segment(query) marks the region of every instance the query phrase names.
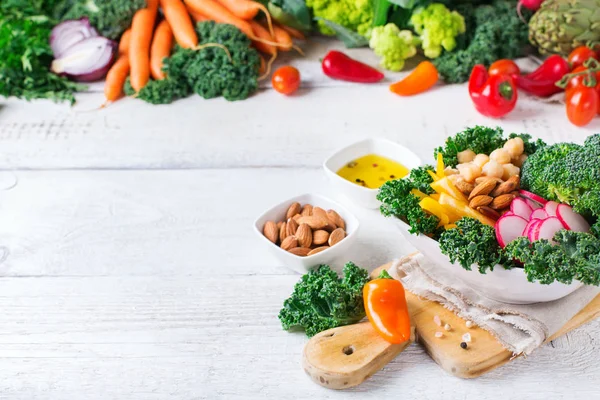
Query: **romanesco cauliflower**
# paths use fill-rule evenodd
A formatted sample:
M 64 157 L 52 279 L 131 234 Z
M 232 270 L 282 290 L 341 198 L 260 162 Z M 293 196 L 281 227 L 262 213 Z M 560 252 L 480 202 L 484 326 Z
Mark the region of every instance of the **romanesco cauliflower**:
M 314 16 L 328 20 L 365 36 L 371 27 L 373 19 L 374 10 L 372 0 L 306 0 L 306 5 L 312 9 Z M 319 31 L 326 35 L 334 35 L 335 32 L 326 26 L 324 22 L 319 20 L 318 23 Z
M 386 25 L 373 28 L 371 34 L 369 45 L 377 55 L 381 57 L 381 66 L 392 71 L 400 71 L 404 66 L 405 60 L 414 56 L 417 52 L 416 44 L 418 44 L 418 39 L 413 36 L 412 32 L 405 30 L 400 30 L 393 22 Z
M 416 10 L 411 19 L 411 23 L 414 27 L 416 33 L 420 35 L 425 56 L 432 59 L 440 56 L 443 49 L 450 51 L 454 50 L 457 45 L 456 38 L 459 34 L 464 33 L 466 29 L 465 21 L 462 15 L 455 11 L 450 11 L 445 5 L 438 3 L 433 3 L 426 7 Z

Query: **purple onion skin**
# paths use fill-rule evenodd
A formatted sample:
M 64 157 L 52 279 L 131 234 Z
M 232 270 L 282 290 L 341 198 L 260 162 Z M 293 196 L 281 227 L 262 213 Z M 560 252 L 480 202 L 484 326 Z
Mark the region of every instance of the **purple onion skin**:
M 92 82 L 100 80 L 104 78 L 112 66 L 116 58 L 116 52 L 118 47 L 117 42 L 111 41 L 112 52 L 112 56 L 109 62 L 104 66 L 98 69 L 85 74 L 81 74 L 75 75 L 65 74 L 68 78 L 74 81 L 81 82 Z

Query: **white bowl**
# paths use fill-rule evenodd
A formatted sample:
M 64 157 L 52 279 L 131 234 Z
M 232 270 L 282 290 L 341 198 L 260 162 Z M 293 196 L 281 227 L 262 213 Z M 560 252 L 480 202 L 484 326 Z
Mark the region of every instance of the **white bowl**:
M 344 263 L 348 261 L 345 257 L 348 249 L 355 240 L 359 229 L 359 223 L 355 216 L 349 212 L 346 208 L 335 202 L 322 196 L 314 194 L 306 194 L 294 197 L 278 204 L 268 210 L 259 217 L 257 219 L 254 224 L 254 230 L 260 239 L 271 252 L 276 257 L 288 267 L 298 272 L 303 274 L 309 271 L 313 268 L 322 264 Z M 302 205 L 309 204 L 320 207 L 326 210 L 333 209 L 344 219 L 346 227 L 346 237 L 341 241 L 328 249 L 308 257 L 300 257 L 282 249 L 277 245 L 268 240 L 263 233 L 264 224 L 268 221 L 281 221 L 285 220 L 286 213 L 290 205 L 295 202 L 299 202 Z
M 394 218 L 406 240 L 432 261 L 440 268 L 450 272 L 467 284 L 487 297 L 500 302 L 515 304 L 529 304 L 541 302 L 547 302 L 557 300 L 566 296 L 583 286 L 581 282 L 575 281 L 569 285 L 556 282 L 548 285 L 529 282 L 522 268 L 515 268 L 508 270 L 499 265 L 495 266 L 493 271 L 489 271 L 485 274 L 479 273 L 476 265 L 473 266 L 471 271 L 466 270 L 459 265 L 451 263 L 447 256 L 441 252 L 438 242 L 424 235 L 414 235 L 409 232 L 410 227 L 401 220 Z
M 336 172 L 351 161 L 366 155 L 372 154 L 376 154 L 390 159 L 399 162 L 410 170 L 411 169 L 421 165 L 421 161 L 418 156 L 408 149 L 396 143 L 385 139 L 375 138 L 368 139 L 355 143 L 336 152 L 327 159 L 323 165 L 326 174 L 335 188 L 337 190 L 354 202 L 362 207 L 374 209 L 379 207 L 381 204 L 376 198 L 379 189 L 372 189 L 361 186 L 351 182 L 339 176 Z

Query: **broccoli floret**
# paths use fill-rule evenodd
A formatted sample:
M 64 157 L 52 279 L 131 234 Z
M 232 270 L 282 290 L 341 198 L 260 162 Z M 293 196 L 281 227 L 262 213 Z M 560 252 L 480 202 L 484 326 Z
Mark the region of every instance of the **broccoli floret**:
M 344 267 L 343 272 L 344 276 L 340 279 L 336 273 L 328 265 L 322 265 L 306 274 L 296 284 L 290 297 L 286 300 L 278 316 L 284 330 L 304 330 L 309 338 L 320 332 L 329 329 L 358 322 L 365 317 L 363 298 L 363 287 L 369 280 L 368 272 L 349 261 Z
M 472 265 L 477 265 L 480 273 L 484 274 L 489 270 L 493 270 L 496 265 L 500 264 L 507 268 L 511 268 L 513 265 L 505 256 L 497 241 L 494 228 L 490 226 L 486 225 L 475 219 L 467 217 L 464 217 L 455 223 L 458 227 L 444 231 L 440 236 L 439 241 L 440 251 L 448 257 L 452 263 L 458 262 L 465 270 L 471 270 Z
M 420 199 L 411 192 L 416 187 L 409 178 L 405 178 L 386 182 L 381 188 L 376 198 L 382 202 L 380 210 L 384 216 L 394 216 L 404 221 L 410 225 L 410 232 L 414 234 L 423 234 L 436 236 L 439 232 L 439 219 L 432 215 L 427 214 L 419 205 Z
M 418 167 L 411 169 L 409 177 L 412 182 L 413 186 L 420 191 L 426 194 L 432 194 L 436 192 L 429 186 L 433 181 L 433 179 L 427 171 L 435 171 L 434 167 L 430 165 Z
M 333 22 L 359 34 L 365 36 L 372 26 L 374 10 L 372 0 L 306 0 L 306 6 L 312 9 L 314 16 Z M 326 35 L 334 35 L 335 33 L 332 29 L 328 27 L 324 21 L 318 20 L 317 24 L 320 32 Z
M 452 137 L 447 138 L 444 147 L 439 147 L 434 150 L 434 158 L 437 158 L 437 154 L 441 153 L 446 166 L 455 167 L 458 163 L 457 154 L 462 151 L 470 149 L 477 154 L 489 154 L 494 150 L 503 146 L 506 140 L 503 137 L 503 130 L 499 127 L 493 128 L 480 126 L 476 126 L 472 128 L 468 128 Z
M 531 243 L 527 238 L 521 237 L 509 243 L 505 249 L 506 256 L 518 260 L 523 263 L 525 272 L 529 281 L 538 281 L 543 284 L 550 284 L 556 281 L 569 285 L 574 279 L 589 285 L 600 285 L 600 239 L 592 234 L 588 233 L 561 230 L 554 235 L 554 244 L 544 239 Z
M 89 18 L 91 25 L 95 27 L 101 35 L 116 41 L 126 29 L 130 27 L 134 15 L 136 11 L 146 6 L 146 0 L 65 0 L 55 8 L 57 16 L 60 20 L 78 19 L 84 17 Z
M 416 55 L 417 51 L 416 46 L 419 40 L 415 38 L 409 30 L 400 30 L 393 22 L 386 25 L 373 28 L 369 42 L 369 46 L 374 50 L 375 54 L 381 57 L 380 65 L 385 68 L 392 71 L 400 71 L 404 66 L 405 60 Z
M 465 20 L 457 11 L 450 11 L 445 5 L 438 3 L 434 3 L 424 8 L 417 9 L 411 17 L 411 23 L 414 27 L 416 33 L 420 35 L 425 56 L 432 58 L 436 58 L 440 56 L 443 50 L 450 51 L 454 50 L 457 45 L 456 37 L 466 31 Z

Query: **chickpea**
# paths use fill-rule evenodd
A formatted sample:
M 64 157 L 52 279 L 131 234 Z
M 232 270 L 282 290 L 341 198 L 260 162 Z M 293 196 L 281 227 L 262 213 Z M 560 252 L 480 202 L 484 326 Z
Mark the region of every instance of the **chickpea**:
M 523 164 L 527 158 L 529 156 L 526 154 L 521 154 L 521 155 L 511 160 L 512 164 L 520 168 L 522 168 Z
M 459 164 L 467 163 L 473 161 L 476 155 L 472 150 L 468 149 L 466 150 L 458 153 L 457 156 Z
M 456 169 L 450 167 L 446 167 L 444 170 L 445 177 L 446 176 L 456 175 L 459 174 L 459 171 Z
M 473 162 L 479 166 L 481 168 L 487 163 L 489 162 L 489 158 L 487 155 L 483 154 L 479 154 L 474 158 Z
M 511 156 L 513 158 L 515 158 L 523 154 L 524 150 L 524 143 L 522 139 L 518 137 L 516 138 L 510 139 L 504 144 L 503 149 L 507 151 Z
M 511 177 L 514 176 L 519 175 L 520 171 L 520 168 L 515 166 L 515 165 L 508 163 L 510 164 L 506 164 L 502 165 L 504 171 L 502 177 L 503 180 L 507 180 Z
M 474 182 L 477 177 L 481 176 L 481 168 L 477 165 L 471 162 L 470 163 L 460 164 L 457 167 L 460 173 L 465 180 L 470 183 Z
M 483 175 L 490 177 L 493 177 L 500 178 L 504 175 L 504 170 L 501 164 L 494 160 L 490 160 L 487 164 L 484 165 L 482 169 Z
M 506 150 L 502 149 L 495 149 L 490 155 L 490 159 L 495 161 L 499 163 L 500 164 L 506 164 L 511 162 L 511 155 Z

